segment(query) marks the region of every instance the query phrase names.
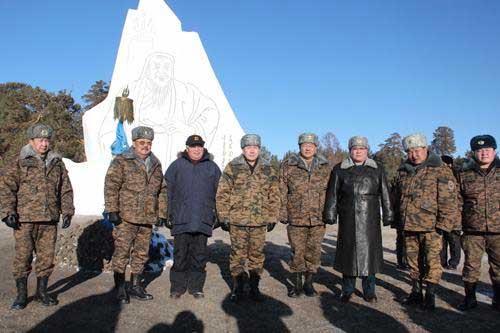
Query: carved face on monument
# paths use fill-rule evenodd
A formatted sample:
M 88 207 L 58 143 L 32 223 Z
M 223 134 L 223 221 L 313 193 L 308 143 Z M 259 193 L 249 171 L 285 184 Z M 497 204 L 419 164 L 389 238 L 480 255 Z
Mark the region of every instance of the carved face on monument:
M 174 62 L 173 58 L 166 54 L 153 54 L 147 62 L 145 74 L 147 78 L 153 82 L 156 86 L 163 87 L 167 86 L 173 78 Z

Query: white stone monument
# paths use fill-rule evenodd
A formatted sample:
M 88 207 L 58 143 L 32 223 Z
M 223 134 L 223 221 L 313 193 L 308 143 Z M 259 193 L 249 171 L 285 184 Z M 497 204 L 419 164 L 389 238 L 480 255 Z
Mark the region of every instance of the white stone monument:
M 83 125 L 87 162 L 77 164 L 69 160 L 65 160 L 74 187 L 76 214 L 87 215 L 100 215 L 104 208 L 103 188 L 105 174 L 111 160 L 111 145 L 114 141 L 117 122 L 113 117 L 115 97 L 120 95 L 127 86 L 130 92 L 129 98 L 134 100 L 134 124 L 124 124 L 129 146 L 131 143 L 131 128 L 141 125 L 152 127 L 155 132 L 153 152 L 160 159 L 164 172 L 168 166 L 185 147 L 185 141 L 188 136 L 194 134 L 201 135 L 206 142 L 206 147 L 214 156 L 214 160 L 221 168 L 240 153 L 239 140 L 244 133 L 232 110 L 214 73 L 197 32 L 182 32 L 181 22 L 163 0 L 140 0 L 137 10 L 130 9 L 126 18 L 108 96 L 103 102 L 86 112 L 83 118 Z

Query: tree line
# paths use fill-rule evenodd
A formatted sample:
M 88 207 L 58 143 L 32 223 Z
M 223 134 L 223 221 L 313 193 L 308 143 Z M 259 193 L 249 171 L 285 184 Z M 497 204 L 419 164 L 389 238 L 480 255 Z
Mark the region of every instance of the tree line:
M 56 132 L 56 138 L 53 148 L 63 156 L 77 162 L 85 161 L 82 119 L 84 112 L 94 107 L 105 99 L 109 91 L 109 83 L 102 80 L 97 80 L 82 97 L 83 105 L 76 103 L 70 92 L 63 90 L 55 93 L 23 83 L 11 82 L 0 84 L 0 168 L 12 156 L 18 153 L 26 141 L 25 133 L 28 127 L 39 122 L 43 122 L 53 127 Z M 401 163 L 405 157 L 402 145 L 402 136 L 398 133 L 392 133 L 378 148 L 376 152 L 370 151 L 370 156 L 385 168 L 389 179 L 394 178 Z M 333 164 L 339 163 L 349 155 L 348 150 L 343 148 L 335 134 L 327 131 L 321 138 L 318 150 Z M 440 155 L 453 155 L 456 151 L 454 132 L 450 127 L 440 126 L 434 132 L 430 146 L 431 150 Z M 294 151 L 288 151 L 280 158 L 276 155 L 271 153 L 266 147 L 262 147 L 262 154 L 276 167 Z M 454 160 L 458 166 L 464 161 L 464 157 L 459 156 Z M 469 150 L 465 157 L 470 157 Z

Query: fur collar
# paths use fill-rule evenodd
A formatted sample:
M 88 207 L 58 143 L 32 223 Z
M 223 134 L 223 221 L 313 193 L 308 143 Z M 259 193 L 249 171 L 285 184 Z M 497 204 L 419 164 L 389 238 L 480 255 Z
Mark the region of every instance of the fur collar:
M 439 167 L 443 165 L 444 165 L 442 161 L 440 156 L 430 151 L 427 160 L 417 166 L 413 165 L 409 160 L 407 160 L 402 164 L 398 170 L 399 171 L 405 171 L 411 174 L 413 174 L 419 169 L 427 167 Z
M 473 170 L 478 171 L 480 170 L 480 168 L 478 164 L 474 158 L 470 158 L 464 163 L 461 169 L 463 171 Z M 500 160 L 498 156 L 497 156 L 493 162 L 495 168 L 500 168 Z
M 121 155 L 124 159 L 131 160 L 136 159 L 141 162 L 143 161 L 137 156 L 133 150 L 132 146 L 128 151 L 122 153 Z M 160 162 L 154 154 L 155 153 L 151 152 L 149 158 L 150 167 L 147 169 L 152 170 L 153 170 L 153 166 L 154 167 L 159 164 L 160 164 Z
M 200 161 L 198 162 L 202 162 L 208 160 L 213 161 L 214 157 L 213 154 L 209 153 L 207 149 L 205 148 L 204 147 L 204 152 L 202 157 Z M 177 157 L 178 158 L 184 158 L 189 161 L 190 161 L 186 150 L 178 152 Z
M 341 162 L 340 167 L 342 169 L 348 169 L 356 165 L 350 157 L 346 159 L 345 159 Z M 377 164 L 373 159 L 367 158 L 363 165 L 364 166 L 370 167 L 375 169 L 379 168 Z
M 298 153 L 293 153 L 288 157 L 287 162 L 287 164 L 290 165 L 296 166 L 300 166 L 306 169 L 307 169 L 303 160 Z M 314 163 L 318 165 L 330 164 L 329 163 L 329 161 L 322 155 L 318 153 L 314 156 Z
M 31 157 L 38 158 L 38 155 L 30 144 L 25 144 L 27 145 L 23 146 L 20 152 L 19 159 L 22 160 L 27 159 Z M 53 160 L 62 159 L 60 155 L 50 150 L 49 150 L 47 154 L 47 156 L 45 160 L 46 165 L 50 165 L 50 164 Z
M 230 163 L 230 164 L 235 165 L 246 165 L 247 163 L 243 154 L 242 154 L 237 157 L 233 159 Z M 270 162 L 262 157 L 263 156 L 259 155 L 256 166 L 259 165 L 266 166 L 270 166 Z

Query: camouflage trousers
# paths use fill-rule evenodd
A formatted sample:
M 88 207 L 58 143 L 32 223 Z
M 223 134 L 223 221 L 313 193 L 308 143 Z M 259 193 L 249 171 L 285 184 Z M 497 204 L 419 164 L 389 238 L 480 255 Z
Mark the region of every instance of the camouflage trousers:
M 21 223 L 19 229 L 14 230 L 15 246 L 15 253 L 13 267 L 13 275 L 15 279 L 29 276 L 32 269 L 33 251 L 36 255 L 35 272 L 37 277 L 41 277 L 50 276 L 54 268 L 55 246 L 57 235 L 57 223 L 47 222 L 49 223 Z
M 422 280 L 429 283 L 438 284 L 441 278 L 442 272 L 442 268 L 440 260 L 440 254 L 442 247 L 442 236 L 436 232 L 418 232 L 404 231 L 405 243 L 408 267 L 410 267 L 410 276 L 412 280 Z
M 248 270 L 254 271 L 260 274 L 262 273 L 265 259 L 264 250 L 266 232 L 267 232 L 266 226 L 258 227 L 249 227 L 230 225 L 230 232 L 231 249 L 230 260 L 230 268 L 231 276 L 237 276 L 244 272 L 245 272 L 245 264 L 248 268 Z
M 463 280 L 466 282 L 476 283 L 480 277 L 481 261 L 484 253 L 487 252 L 490 267 L 489 272 L 492 283 L 500 284 L 500 234 L 482 234 L 476 233 L 474 234 L 463 234 L 461 240 L 463 249 L 465 254 L 465 258 L 463 270 Z
M 315 226 L 296 226 L 288 225 L 287 230 L 289 242 L 291 246 L 292 255 L 292 259 L 289 266 L 291 272 L 309 272 L 316 273 L 320 265 L 321 250 L 321 246 L 325 233 L 325 225 Z
M 125 273 L 127 265 L 130 260 L 131 273 L 136 274 L 142 274 L 145 264 L 149 257 L 149 248 L 152 231 L 152 225 L 144 225 L 134 224 L 124 221 L 113 230 L 114 244 L 115 248 L 112 260 L 113 271 L 120 273 Z

